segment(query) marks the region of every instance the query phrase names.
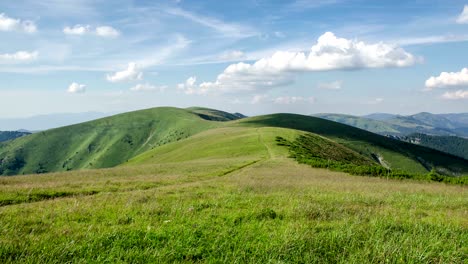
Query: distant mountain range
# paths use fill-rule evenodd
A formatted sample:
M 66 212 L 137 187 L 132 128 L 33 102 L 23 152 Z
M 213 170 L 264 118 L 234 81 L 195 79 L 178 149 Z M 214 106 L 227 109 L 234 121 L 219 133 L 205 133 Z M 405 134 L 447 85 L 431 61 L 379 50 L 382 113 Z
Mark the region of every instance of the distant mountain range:
M 115 113 L 86 112 L 84 113 L 64 113 L 45 115 L 40 115 L 24 118 L 6 118 L 0 119 L 0 131 L 39 131 L 80 123 L 97 119 L 109 116 Z
M 340 114 L 329 114 L 327 113 L 314 115 L 314 116 L 349 125 L 383 135 L 406 136 L 415 133 L 420 133 L 429 135 L 448 136 L 456 136 L 468 138 L 468 113 L 452 114 L 433 114 L 424 112 L 413 115 L 406 116 L 381 113 L 372 114 L 364 116 L 356 116 Z
M 0 131 L 0 142 L 2 142 L 14 139 L 27 135 L 28 135 L 32 133 L 25 131 Z

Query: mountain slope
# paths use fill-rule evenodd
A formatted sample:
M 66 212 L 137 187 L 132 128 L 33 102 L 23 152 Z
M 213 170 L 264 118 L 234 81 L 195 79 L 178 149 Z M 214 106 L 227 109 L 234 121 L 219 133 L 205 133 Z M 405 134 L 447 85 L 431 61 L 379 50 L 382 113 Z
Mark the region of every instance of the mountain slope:
M 338 114 L 330 114 L 325 113 L 313 115 L 318 117 L 338 122 L 367 130 L 371 132 L 386 135 L 393 135 L 397 136 L 408 135 L 414 133 L 422 133 L 432 135 L 457 136 L 468 137 L 468 124 L 463 123 L 463 114 L 443 115 L 439 115 L 427 113 L 423 113 L 407 116 L 384 114 L 373 114 L 361 117 L 357 116 Z M 446 115 L 457 121 L 453 121 L 446 117 Z
M 424 146 L 441 151 L 446 153 L 450 153 L 457 156 L 468 160 L 468 139 L 463 138 L 459 137 L 449 136 L 434 136 L 415 133 L 417 134 L 412 134 L 398 139 Z
M 275 132 L 271 134 L 272 143 L 276 137 L 288 138 L 284 133 L 293 141 L 303 133 L 311 131 L 310 139 L 313 147 L 309 150 L 320 154 L 323 159 L 333 159 L 337 157 L 344 160 L 349 157 L 354 164 L 380 165 L 393 169 L 403 170 L 410 173 L 425 174 L 434 169 L 443 174 L 457 176 L 468 173 L 468 164 L 466 160 L 431 149 L 392 139 L 349 126 L 319 118 L 292 114 L 279 114 L 246 118 L 221 122 L 211 121 L 200 117 L 200 113 L 216 118 L 224 117 L 230 119 L 228 113 L 211 109 L 194 108 L 190 109 L 179 109 L 165 107 L 132 112 L 81 124 L 41 132 L 0 145 L 0 174 L 7 175 L 31 173 L 39 173 L 80 169 L 113 167 L 127 162 L 134 163 L 153 163 L 187 161 L 201 159 L 212 159 L 220 155 L 224 158 L 236 159 L 242 157 L 256 156 L 258 148 L 265 149 L 264 139 L 256 131 L 268 127 L 276 127 Z
M 399 127 L 388 123 L 384 121 L 375 120 L 373 119 L 355 116 L 350 115 L 338 114 L 330 114 L 324 113 L 322 114 L 318 114 L 314 115 L 314 116 L 333 121 L 348 125 L 369 131 L 374 133 L 383 134 L 391 134 L 391 135 L 395 134 L 399 135 L 401 132 Z
M 375 160 L 394 169 L 399 169 L 413 173 L 426 173 L 434 168 L 441 173 L 451 175 L 463 175 L 468 173 L 468 161 L 464 159 L 432 149 L 404 142 L 379 135 L 360 129 L 339 123 L 315 117 L 306 116 L 291 114 L 275 114 L 270 115 L 248 118 L 237 121 L 239 125 L 256 126 L 265 126 L 289 128 L 310 132 L 326 137 L 367 157 Z
M 34 134 L 0 145 L 0 175 L 24 174 L 71 170 L 86 168 L 97 168 L 112 167 L 120 164 L 138 154 L 155 147 L 190 136 L 204 130 L 218 126 L 217 122 L 208 121 L 187 110 L 174 108 L 155 108 L 146 110 L 127 113 L 84 123 L 41 132 Z

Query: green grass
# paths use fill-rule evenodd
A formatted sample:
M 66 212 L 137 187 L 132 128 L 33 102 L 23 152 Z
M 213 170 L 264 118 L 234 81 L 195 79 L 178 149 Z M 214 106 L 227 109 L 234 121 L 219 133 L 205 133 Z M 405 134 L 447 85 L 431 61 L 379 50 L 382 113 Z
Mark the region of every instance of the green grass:
M 391 180 L 369 177 L 357 177 L 298 164 L 289 158 L 289 148 L 277 145 L 276 136 L 292 140 L 305 133 L 299 131 L 277 128 L 236 127 L 231 129 L 222 128 L 197 134 L 197 141 L 191 138 L 165 146 L 165 151 L 155 149 L 139 156 L 124 166 L 107 169 L 0 178 L 0 201 L 16 199 L 16 204 L 0 206 L 0 262 L 5 263 L 99 263 L 105 262 L 158 263 L 164 262 L 235 263 L 463 263 L 468 257 L 468 217 L 466 209 L 468 198 L 466 187 L 404 180 Z M 41 193 L 76 192 L 68 196 L 46 197 L 40 201 L 23 199 L 24 194 Z M 228 139 L 254 145 L 247 151 Z M 190 153 L 191 147 L 202 150 L 197 154 Z M 230 152 L 226 156 L 226 143 Z M 213 142 L 203 140 L 212 137 Z M 322 144 L 336 144 L 328 141 Z

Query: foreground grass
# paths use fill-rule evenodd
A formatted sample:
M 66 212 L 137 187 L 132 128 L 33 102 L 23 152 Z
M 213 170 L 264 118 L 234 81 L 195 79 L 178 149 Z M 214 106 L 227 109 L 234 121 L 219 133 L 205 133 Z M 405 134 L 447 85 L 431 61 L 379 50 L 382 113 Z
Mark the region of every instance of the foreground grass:
M 268 263 L 272 262 L 301 263 L 464 263 L 468 257 L 468 231 L 467 192 L 466 187 L 413 181 L 404 181 L 355 176 L 300 165 L 287 158 L 287 149 L 276 146 L 273 131 L 263 128 L 245 139 L 256 137 L 265 147 L 247 160 L 213 159 L 133 166 L 104 170 L 47 175 L 31 184 L 41 190 L 71 188 L 77 191 L 93 187 L 98 188 L 99 192 L 33 202 L 23 201 L 17 205 L 0 206 L 0 263 L 16 262 L 86 263 L 93 262 L 199 262 Z M 1 191 L 12 190 L 21 193 L 32 186 L 27 186 L 29 180 L 37 175 L 0 179 Z M 106 182 L 117 183 L 112 190 L 107 189 Z M 150 188 L 137 188 L 149 184 Z

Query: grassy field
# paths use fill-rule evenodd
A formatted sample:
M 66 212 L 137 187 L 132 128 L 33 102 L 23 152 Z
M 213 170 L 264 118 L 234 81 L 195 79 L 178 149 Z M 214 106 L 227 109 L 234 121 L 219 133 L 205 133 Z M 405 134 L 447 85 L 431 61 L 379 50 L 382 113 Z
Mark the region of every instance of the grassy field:
M 145 263 L 151 262 L 312 263 L 464 263 L 468 257 L 468 214 L 467 210 L 468 194 L 465 186 L 353 176 L 298 164 L 288 157 L 289 153 L 287 147 L 277 145 L 276 136 L 291 140 L 304 132 L 278 128 L 237 127 L 209 130 L 187 139 L 145 153 L 116 168 L 0 178 L 0 263 L 59 263 L 122 262 Z

